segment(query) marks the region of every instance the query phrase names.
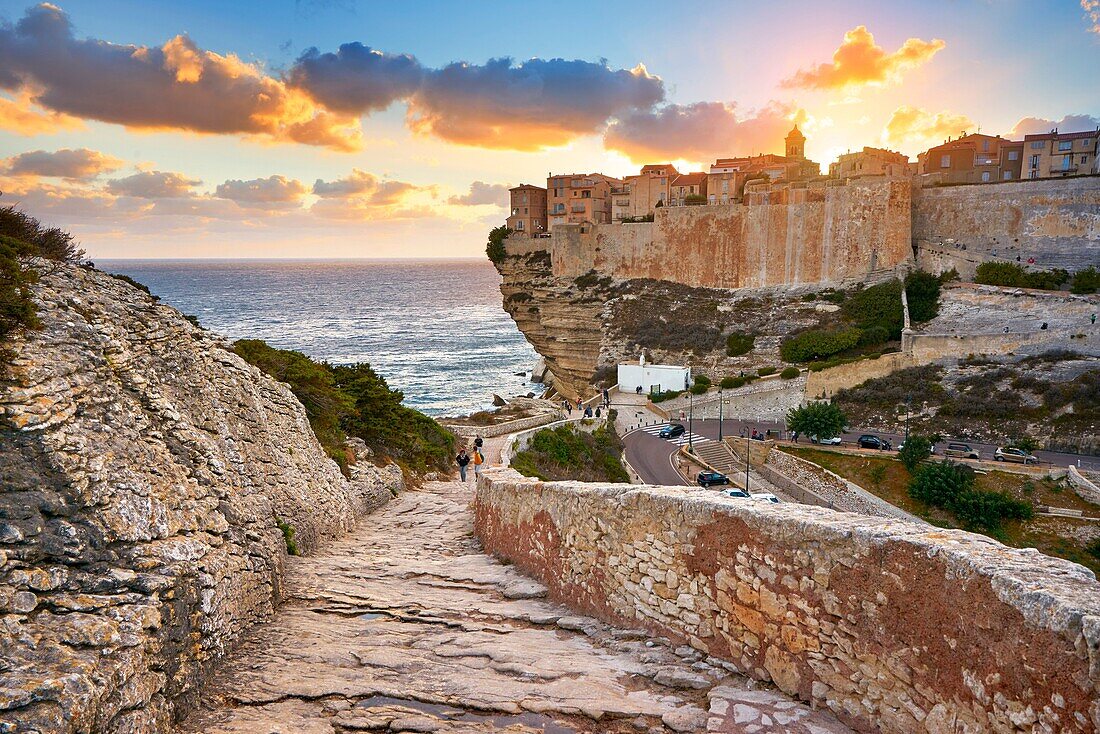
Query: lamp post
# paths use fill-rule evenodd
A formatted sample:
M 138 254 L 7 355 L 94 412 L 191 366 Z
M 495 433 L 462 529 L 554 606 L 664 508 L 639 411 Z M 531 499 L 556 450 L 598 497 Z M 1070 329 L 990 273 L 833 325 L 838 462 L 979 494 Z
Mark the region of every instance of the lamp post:
M 750 493 L 749 488 L 750 457 L 751 447 L 751 440 L 749 435 L 746 431 L 745 439 L 746 437 L 746 459 L 745 482 L 745 489 L 746 493 Z
M 911 409 L 911 394 L 908 394 L 906 398 L 906 413 L 905 436 L 905 441 L 908 442 L 909 436 L 909 425 Z
M 719 405 L 719 415 L 718 438 L 719 442 L 721 442 L 723 438 L 723 391 L 721 387 L 718 389 Z
M 689 391 L 689 416 L 688 439 L 688 453 L 694 453 L 693 448 L 693 397 L 694 393 Z

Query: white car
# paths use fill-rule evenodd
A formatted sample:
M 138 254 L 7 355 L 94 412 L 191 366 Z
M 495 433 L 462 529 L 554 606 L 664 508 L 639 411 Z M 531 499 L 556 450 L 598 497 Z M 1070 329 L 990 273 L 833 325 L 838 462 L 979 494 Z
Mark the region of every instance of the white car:
M 726 490 L 722 493 L 734 498 L 751 498 L 751 495 L 743 489 L 737 488 Z
M 754 500 L 776 504 L 782 503 L 778 497 L 771 493 L 757 493 L 751 495 L 751 499 Z
M 838 436 L 820 439 L 818 437 L 810 435 L 810 439 L 812 443 L 823 445 L 838 445 L 842 443 L 842 439 Z
M 1030 464 L 1038 464 L 1039 460 L 1038 458 L 1018 448 L 1010 447 L 1002 447 L 997 449 L 994 455 L 995 460 L 1021 463 L 1025 465 Z

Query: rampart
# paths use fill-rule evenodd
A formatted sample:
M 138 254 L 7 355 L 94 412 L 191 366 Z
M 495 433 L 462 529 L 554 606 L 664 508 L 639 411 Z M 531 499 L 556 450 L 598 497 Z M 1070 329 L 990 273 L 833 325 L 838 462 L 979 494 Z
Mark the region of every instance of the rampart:
M 873 182 L 838 185 L 819 184 L 761 187 L 749 194 L 746 204 L 657 208 L 653 223 L 555 226 L 549 238 L 531 240 L 551 253 L 553 275 L 572 279 L 592 271 L 622 279 L 643 278 L 672 281 L 692 286 L 724 288 L 760 287 L 788 284 L 862 280 L 884 274 L 913 258 L 910 242 L 910 183 L 903 179 L 884 179 Z M 524 251 L 526 237 L 509 240 L 508 251 L 515 255 Z
M 509 470 L 495 470 L 480 479 L 475 506 L 477 533 L 485 549 L 546 584 L 552 597 L 579 610 L 617 624 L 644 628 L 728 661 L 753 678 L 772 681 L 783 691 L 828 708 L 858 730 L 893 732 L 1093 732 L 1100 728 L 1100 585 L 1088 569 L 1032 551 L 1011 549 L 984 537 L 899 521 L 834 512 L 817 507 L 759 505 L 697 489 L 537 482 Z
M 915 188 L 913 193 L 912 237 L 921 267 L 936 273 L 956 268 L 964 278 L 972 277 L 978 264 L 989 260 L 1027 263 L 1030 258 L 1038 268 L 1063 268 L 1071 271 L 1100 263 L 1100 176 L 1012 182 L 994 184 Z

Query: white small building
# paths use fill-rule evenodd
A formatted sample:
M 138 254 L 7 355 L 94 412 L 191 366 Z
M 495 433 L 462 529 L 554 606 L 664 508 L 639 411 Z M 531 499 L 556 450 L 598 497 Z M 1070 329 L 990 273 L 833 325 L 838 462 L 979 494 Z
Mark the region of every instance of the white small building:
M 642 393 L 664 392 L 672 390 L 684 390 L 690 387 L 692 377 L 690 367 L 666 365 L 649 365 L 644 362 L 646 357 L 642 356 L 637 364 L 618 364 L 618 388 L 620 392 L 637 392 L 640 386 Z

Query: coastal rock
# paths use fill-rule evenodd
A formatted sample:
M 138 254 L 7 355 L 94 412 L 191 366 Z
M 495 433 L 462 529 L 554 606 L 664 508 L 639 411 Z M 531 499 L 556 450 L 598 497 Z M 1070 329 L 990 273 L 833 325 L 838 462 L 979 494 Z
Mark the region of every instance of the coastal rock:
M 287 546 L 278 523 L 293 529 L 298 548 L 306 554 L 352 527 L 359 517 L 391 499 L 401 477 L 357 459 L 347 480 L 316 442 L 302 407 L 286 385 L 269 378 L 234 354 L 224 340 L 192 325 L 183 315 L 121 280 L 91 269 L 60 265 L 42 278 L 35 291 L 42 328 L 19 335 L 10 344 L 16 356 L 0 379 L 0 672 L 0 731 L 167 732 L 178 701 L 186 698 L 248 627 L 269 617 L 282 592 Z

